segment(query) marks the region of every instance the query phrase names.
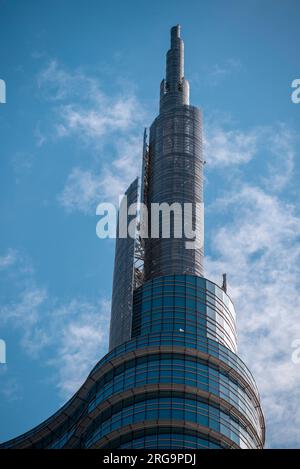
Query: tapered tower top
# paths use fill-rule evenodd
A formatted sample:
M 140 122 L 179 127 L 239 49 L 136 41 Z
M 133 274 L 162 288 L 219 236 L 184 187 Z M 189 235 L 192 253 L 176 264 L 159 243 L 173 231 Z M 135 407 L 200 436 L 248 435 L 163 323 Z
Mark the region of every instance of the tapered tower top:
M 184 77 L 184 43 L 180 36 L 180 26 L 179 24 L 171 28 L 171 46 L 167 53 L 166 62 L 166 77 L 161 83 L 160 106 L 160 113 L 182 104 L 189 105 L 189 83 Z
M 172 27 L 171 30 L 171 46 L 173 41 L 174 40 L 178 38 L 180 38 L 180 30 L 181 28 L 179 24 L 176 24 L 178 25 Z

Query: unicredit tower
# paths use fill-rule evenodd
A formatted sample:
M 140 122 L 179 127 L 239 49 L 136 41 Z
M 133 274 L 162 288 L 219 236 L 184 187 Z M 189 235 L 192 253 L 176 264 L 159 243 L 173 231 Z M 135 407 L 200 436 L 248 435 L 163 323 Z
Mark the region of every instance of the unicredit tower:
M 172 208 L 176 203 L 178 207 L 193 206 L 191 218 L 193 230 L 203 231 L 203 220 L 195 206 L 203 206 L 203 168 L 201 111 L 189 103 L 189 84 L 184 75 L 184 47 L 178 25 L 171 29 L 171 43 L 166 62 L 166 78 L 161 82 L 159 114 L 151 125 L 149 135 L 144 132 L 142 175 L 129 186 L 123 200 L 128 206 L 142 202 L 148 210 L 135 224 L 133 215 L 126 215 L 126 228 L 132 221 L 136 236 L 120 236 L 120 216 L 117 231 L 113 285 L 109 352 L 96 365 L 80 389 L 58 412 L 35 428 L 21 436 L 1 445 L 2 448 L 142 448 L 165 449 L 204 448 L 263 448 L 265 429 L 258 391 L 250 371 L 237 355 L 235 308 L 226 292 L 226 278 L 220 287 L 205 277 L 203 268 L 204 250 L 201 240 L 189 246 L 190 236 L 186 233 L 184 217 L 181 226 L 170 223 L 169 236 L 164 236 L 162 222 L 156 230 L 150 207 L 169 206 L 169 220 L 172 221 Z M 148 236 L 141 236 L 141 226 L 147 227 Z M 159 222 L 163 218 L 159 210 Z

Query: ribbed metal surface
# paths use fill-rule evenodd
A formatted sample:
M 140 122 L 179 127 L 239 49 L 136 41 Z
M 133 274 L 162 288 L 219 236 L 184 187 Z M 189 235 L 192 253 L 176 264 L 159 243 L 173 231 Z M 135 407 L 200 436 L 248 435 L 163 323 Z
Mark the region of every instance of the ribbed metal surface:
M 151 203 L 179 203 L 183 209 L 185 203 L 191 203 L 195 212 L 196 203 L 203 203 L 203 169 L 202 146 L 202 126 L 200 109 L 189 105 L 188 83 L 183 76 L 183 42 L 179 35 L 179 25 L 171 29 L 171 47 L 167 55 L 167 66 L 166 81 L 162 81 L 160 105 L 160 113 L 153 123 L 150 130 L 147 194 L 148 213 L 151 214 Z M 182 238 L 154 238 L 146 240 L 145 247 L 145 280 L 161 275 L 188 273 L 203 275 L 203 246 L 193 249 L 186 249 L 187 238 L 183 236 Z M 148 224 L 151 232 L 151 220 L 150 214 Z M 195 229 L 195 216 L 193 221 Z

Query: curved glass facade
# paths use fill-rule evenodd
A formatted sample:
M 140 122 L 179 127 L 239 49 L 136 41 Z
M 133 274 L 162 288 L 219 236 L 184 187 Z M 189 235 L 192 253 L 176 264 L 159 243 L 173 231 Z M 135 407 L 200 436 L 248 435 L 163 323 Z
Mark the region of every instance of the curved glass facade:
M 184 276 L 180 275 L 153 279 L 136 290 L 133 313 L 132 335 L 141 334 L 111 351 L 95 366 L 86 382 L 71 401 L 57 414 L 36 429 L 5 445 L 9 447 L 58 448 L 138 448 L 143 442 L 146 447 L 163 448 L 172 434 L 176 435 L 171 448 L 262 448 L 264 439 L 264 422 L 257 391 L 252 375 L 236 354 L 222 342 L 208 336 L 200 321 L 205 316 L 203 308 L 207 296 L 214 300 L 220 310 L 227 305 L 225 311 L 234 319 L 234 309 L 228 296 L 217 286 L 205 279 L 190 275 Z M 141 305 L 157 295 L 156 288 L 161 289 L 162 298 L 173 296 L 173 306 L 169 307 L 173 312 L 160 321 L 160 329 L 152 330 L 147 317 L 156 309 L 156 303 L 147 304 L 146 314 L 142 322 L 140 316 L 144 311 Z M 185 332 L 186 324 L 190 321 L 189 290 L 197 306 L 197 290 L 201 301 L 200 315 L 193 317 L 193 327 Z M 179 293 L 188 298 L 182 312 L 177 316 L 175 307 L 176 297 Z M 198 319 L 201 327 L 198 332 Z M 185 431 L 176 433 L 181 428 Z
M 169 383 L 180 384 L 197 388 L 209 393 L 216 395 L 225 400 L 247 416 L 248 419 L 254 423 L 255 427 L 259 432 L 259 419 L 254 407 L 257 403 L 243 384 L 224 370 L 217 366 L 197 357 L 176 353 L 161 353 L 132 359 L 108 372 L 100 379 L 91 392 L 90 399 L 88 406 L 88 412 L 93 411 L 99 403 L 116 393 L 141 386 L 158 383 Z
M 155 426 L 159 426 L 160 421 L 167 420 L 174 426 L 187 421 L 195 423 L 201 427 L 208 427 L 227 436 L 235 443 L 239 446 L 246 447 L 256 447 L 255 437 L 251 435 L 245 424 L 243 425 L 234 414 L 221 408 L 219 405 L 214 405 L 207 400 L 192 394 L 184 393 L 177 393 L 173 391 L 164 391 L 156 393 L 149 393 L 131 397 L 117 403 L 99 415 L 88 428 L 84 439 L 85 443 L 85 447 L 92 447 L 97 441 L 117 428 L 124 427 L 128 425 L 146 421 Z
M 189 431 L 180 426 L 179 428 L 173 427 L 165 428 L 143 430 L 133 433 L 127 435 L 127 437 L 118 439 L 114 442 L 119 449 L 146 449 L 150 448 L 165 449 L 180 449 L 184 448 L 195 449 L 230 449 L 225 443 L 221 444 L 208 436 L 200 434 L 194 431 Z
M 132 336 L 144 335 L 151 332 L 164 331 L 177 331 L 196 334 L 197 336 L 210 338 L 224 345 L 235 353 L 237 349 L 235 317 L 235 312 L 232 302 L 221 288 L 204 278 L 190 275 L 174 275 L 154 278 L 135 291 L 134 296 Z

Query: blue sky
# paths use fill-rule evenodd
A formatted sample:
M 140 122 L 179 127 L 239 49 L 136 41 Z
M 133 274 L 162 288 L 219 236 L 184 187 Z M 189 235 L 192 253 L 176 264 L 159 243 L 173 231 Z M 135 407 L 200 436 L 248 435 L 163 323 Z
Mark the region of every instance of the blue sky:
M 139 172 L 141 156 L 143 128 L 150 125 L 158 111 L 159 84 L 164 75 L 165 54 L 169 46 L 169 28 L 180 22 L 185 43 L 185 74 L 191 85 L 191 103 L 202 108 L 204 119 L 206 229 L 206 275 L 220 283 L 222 272 L 228 272 L 229 290 L 237 309 L 240 354 L 253 371 L 261 392 L 267 424 L 267 443 L 269 447 L 300 447 L 300 365 L 292 360 L 293 344 L 300 336 L 299 259 L 300 255 L 299 164 L 299 140 L 300 106 L 291 102 L 291 82 L 300 76 L 299 50 L 300 36 L 299 22 L 300 4 L 297 0 L 223 1 L 99 1 L 90 0 L 16 1 L 0 0 L 0 78 L 6 80 L 7 104 L 0 104 L 0 196 L 1 218 L 0 253 L 0 336 L 7 344 L 7 365 L 0 364 L 0 437 L 2 441 L 29 429 L 47 417 L 69 398 L 107 348 L 114 247 L 114 241 L 96 238 L 96 207 L 99 202 L 114 200 Z

